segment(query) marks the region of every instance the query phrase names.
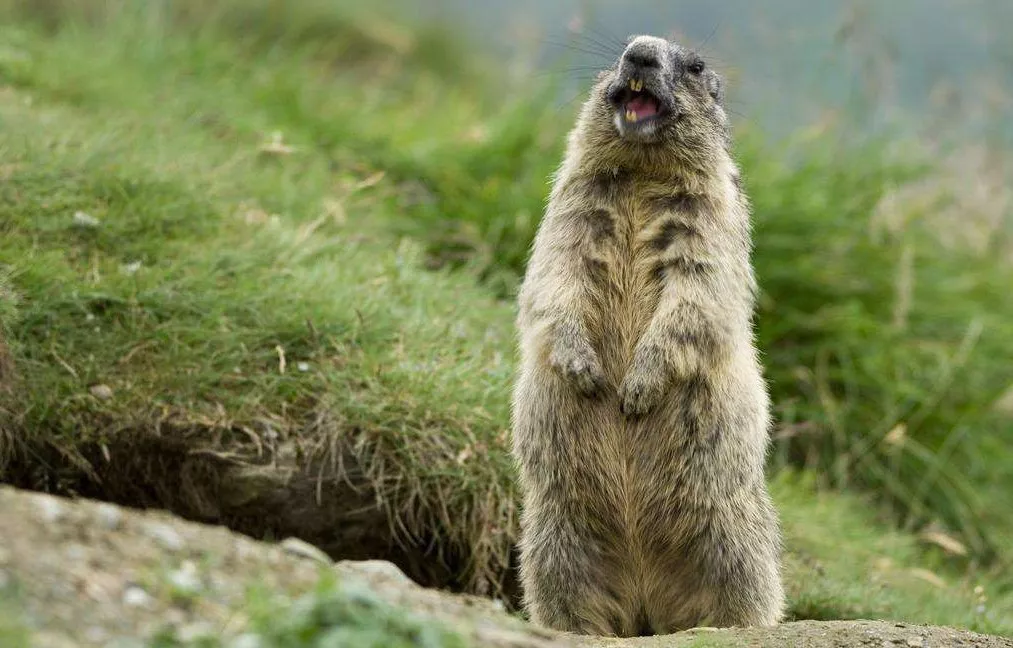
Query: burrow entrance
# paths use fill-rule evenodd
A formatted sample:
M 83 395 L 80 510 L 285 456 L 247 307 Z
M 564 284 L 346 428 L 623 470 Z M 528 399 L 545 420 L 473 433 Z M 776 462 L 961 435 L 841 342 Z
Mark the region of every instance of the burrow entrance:
M 2 481 L 18 488 L 71 497 L 82 497 L 140 509 L 163 509 L 190 521 L 222 526 L 259 540 L 276 541 L 293 536 L 317 546 L 335 560 L 381 559 L 395 564 L 418 585 L 455 592 L 486 595 L 501 599 L 508 609 L 519 610 L 520 592 L 515 570 L 516 554 L 479 593 L 461 577 L 473 556 L 435 533 L 407 539 L 396 531 L 380 499 L 356 466 L 354 457 L 346 457 L 343 477 L 321 481 L 312 465 L 299 469 L 277 465 L 241 466 L 222 457 L 196 452 L 181 442 L 149 437 L 110 446 L 85 448 L 81 455 L 88 461 L 71 460 L 51 446 L 24 448 L 7 466 Z

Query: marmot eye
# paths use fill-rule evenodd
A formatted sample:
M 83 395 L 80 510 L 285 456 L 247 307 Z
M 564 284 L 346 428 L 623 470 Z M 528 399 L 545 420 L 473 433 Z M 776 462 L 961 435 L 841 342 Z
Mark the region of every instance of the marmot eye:
M 703 61 L 698 60 L 691 62 L 687 69 L 689 72 L 695 75 L 701 74 L 705 70 L 705 65 Z

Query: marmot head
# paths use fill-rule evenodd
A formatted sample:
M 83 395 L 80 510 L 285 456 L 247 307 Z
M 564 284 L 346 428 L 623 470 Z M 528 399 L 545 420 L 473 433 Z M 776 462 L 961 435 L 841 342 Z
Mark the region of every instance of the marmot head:
M 621 165 L 638 163 L 701 166 L 716 152 L 727 149 L 729 137 L 728 121 L 723 106 L 723 84 L 718 74 L 708 68 L 701 57 L 671 41 L 650 36 L 638 36 L 631 39 L 619 59 L 609 68 L 600 73 L 582 116 L 585 144 L 594 149 L 593 157 L 606 156 L 609 164 Z

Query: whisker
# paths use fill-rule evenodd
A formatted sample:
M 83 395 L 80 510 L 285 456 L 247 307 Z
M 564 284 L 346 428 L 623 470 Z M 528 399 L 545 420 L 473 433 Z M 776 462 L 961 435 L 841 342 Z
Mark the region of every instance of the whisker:
M 582 43 L 592 47 L 599 51 L 609 54 L 614 57 L 618 57 L 619 51 L 616 50 L 615 46 L 592 37 L 586 33 L 580 32 L 574 34 L 575 38 L 580 40 Z
M 547 42 L 558 43 L 566 43 L 582 47 L 600 53 L 607 53 L 611 56 L 616 49 L 611 44 L 595 38 L 583 31 L 568 31 L 564 33 L 552 33 L 548 34 Z
M 624 50 L 628 44 L 628 40 L 613 35 L 602 25 L 589 16 L 588 23 L 588 28 L 593 32 L 610 42 L 613 42 L 619 49 Z
M 564 109 L 568 108 L 580 97 L 585 93 L 582 91 L 578 91 L 572 98 L 557 108 L 555 112 L 557 114 L 561 113 Z
M 612 58 L 612 52 L 606 50 L 588 42 L 577 40 L 565 42 L 553 41 L 546 41 L 548 44 L 575 50 L 604 57 Z
M 588 33 L 589 33 L 595 37 L 598 41 L 607 46 L 610 50 L 620 52 L 625 49 L 625 44 L 614 37 L 606 33 L 603 33 L 591 26 L 587 26 Z
M 537 78 L 554 77 L 563 78 L 578 78 L 593 79 L 597 77 L 597 73 L 598 68 L 589 68 L 582 70 L 544 70 L 536 73 L 530 76 Z
M 695 49 L 704 50 L 711 40 L 714 37 L 721 26 L 722 25 L 723 17 L 720 17 L 717 23 L 702 43 L 699 43 Z
M 545 41 L 548 45 L 582 53 L 592 56 L 596 56 L 603 59 L 607 59 L 611 61 L 613 57 L 609 54 L 602 52 L 594 51 L 571 44 L 562 43 L 551 41 Z
M 569 66 L 565 68 L 561 68 L 561 71 L 569 71 L 573 72 L 588 71 L 601 71 L 603 68 L 597 65 L 586 65 L 584 66 Z

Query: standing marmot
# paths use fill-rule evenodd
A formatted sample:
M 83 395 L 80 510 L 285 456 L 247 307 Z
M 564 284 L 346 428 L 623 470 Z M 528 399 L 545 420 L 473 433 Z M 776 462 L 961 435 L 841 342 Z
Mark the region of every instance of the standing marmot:
M 572 133 L 533 249 L 519 299 L 520 365 L 513 401 L 514 453 L 519 462 L 524 497 L 520 567 L 526 606 L 534 622 L 572 632 L 625 636 L 672 632 L 694 626 L 773 625 L 781 619 L 784 599 L 779 567 L 780 531 L 762 473 L 768 440 L 769 404 L 751 329 L 756 285 L 752 269 L 749 209 L 732 156 L 720 80 L 696 55 L 664 39 L 642 36 L 632 40 L 618 62 L 599 77 Z

